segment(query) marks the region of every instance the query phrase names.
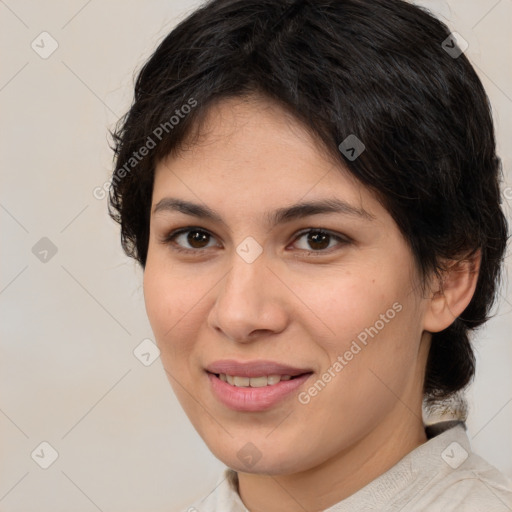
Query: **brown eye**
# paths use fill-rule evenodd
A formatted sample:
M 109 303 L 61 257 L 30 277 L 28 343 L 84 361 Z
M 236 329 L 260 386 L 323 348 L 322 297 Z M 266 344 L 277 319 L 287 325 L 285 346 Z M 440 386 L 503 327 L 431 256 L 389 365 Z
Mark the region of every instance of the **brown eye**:
M 310 232 L 307 237 L 307 241 L 313 249 L 318 250 L 322 250 L 328 248 L 331 236 L 328 234 L 320 232 Z
M 205 247 L 205 243 L 207 245 L 210 235 L 202 231 L 196 230 L 189 230 L 186 238 L 187 242 L 194 248 L 200 249 Z
M 199 252 L 210 247 L 216 246 L 209 244 L 213 239 L 212 235 L 206 231 L 196 228 L 186 228 L 169 234 L 162 242 L 166 244 L 172 244 L 173 248 L 178 251 L 191 252 Z
M 326 250 L 336 246 L 337 245 L 343 245 L 349 243 L 348 239 L 340 235 L 336 235 L 327 231 L 319 229 L 311 229 L 301 233 L 296 239 L 295 245 L 301 245 L 296 242 L 304 239 L 305 241 L 299 249 L 309 252 L 327 252 Z

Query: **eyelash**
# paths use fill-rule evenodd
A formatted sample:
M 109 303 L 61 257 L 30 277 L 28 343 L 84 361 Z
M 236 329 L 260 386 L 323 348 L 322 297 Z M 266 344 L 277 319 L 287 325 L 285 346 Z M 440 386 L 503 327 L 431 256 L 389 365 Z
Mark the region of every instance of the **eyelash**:
M 182 253 L 198 255 L 211 248 L 211 247 L 199 249 L 186 249 L 174 243 L 174 239 L 180 235 L 196 231 L 197 232 L 203 233 L 211 237 L 215 238 L 210 232 L 202 228 L 191 226 L 193 227 L 182 228 L 171 232 L 162 238 L 161 243 L 172 246 L 172 250 Z M 294 235 L 293 244 L 303 236 L 311 233 L 324 234 L 338 241 L 340 245 L 347 245 L 353 241 L 348 236 L 344 235 L 336 234 L 329 230 L 321 228 L 309 228 L 298 232 Z M 314 251 L 300 250 L 310 255 L 315 255 L 330 254 L 333 250 L 333 248 Z

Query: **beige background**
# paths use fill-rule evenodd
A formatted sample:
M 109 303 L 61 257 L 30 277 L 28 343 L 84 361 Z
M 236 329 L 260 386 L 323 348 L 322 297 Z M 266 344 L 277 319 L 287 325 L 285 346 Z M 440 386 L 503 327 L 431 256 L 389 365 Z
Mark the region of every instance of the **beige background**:
M 106 214 L 107 201 L 94 198 L 92 190 L 108 181 L 112 160 L 106 132 L 131 103 L 133 74 L 172 27 L 199 3 L 195 1 L 143 0 L 73 1 L 0 0 L 0 34 L 2 53 L 0 76 L 0 151 L 2 179 L 0 193 L 1 250 L 0 299 L 1 317 L 0 396 L 0 512 L 174 511 L 211 490 L 223 465 L 213 457 L 190 425 L 172 393 L 159 359 L 146 368 L 132 353 L 142 340 L 153 337 L 144 312 L 140 270 L 121 253 L 118 229 Z M 504 284 L 498 313 L 478 338 L 478 375 L 470 392 L 471 410 L 468 427 L 474 450 L 512 477 L 512 344 L 512 296 Z M 499 139 L 499 148 L 510 184 L 512 117 L 512 47 L 511 42 L 512 0 L 421 1 L 441 16 L 470 43 L 467 52 L 491 97 Z M 45 30 L 60 46 L 48 59 L 41 58 L 30 45 Z M 43 236 L 51 240 L 58 252 L 43 263 L 31 250 Z M 48 442 L 60 455 L 47 470 L 38 466 L 52 455 L 42 442 Z M 511 188 L 504 203 L 510 219 Z M 50 49 L 51 40 L 45 38 L 44 51 Z

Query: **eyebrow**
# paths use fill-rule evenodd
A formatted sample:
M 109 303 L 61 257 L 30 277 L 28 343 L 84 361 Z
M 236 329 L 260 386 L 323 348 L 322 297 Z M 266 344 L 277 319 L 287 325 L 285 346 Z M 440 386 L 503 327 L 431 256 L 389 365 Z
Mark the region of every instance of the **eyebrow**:
M 358 217 L 368 220 L 372 220 L 376 217 L 362 208 L 358 208 L 342 200 L 334 198 L 335 199 L 325 199 L 307 202 L 302 202 L 286 207 L 280 208 L 270 212 L 267 212 L 265 216 L 269 227 L 314 215 L 329 213 L 335 213 Z M 217 222 L 226 225 L 226 223 L 218 213 L 207 206 L 198 204 L 189 201 L 167 197 L 160 200 L 153 209 L 153 214 L 160 212 L 172 212 L 176 211 L 188 215 Z

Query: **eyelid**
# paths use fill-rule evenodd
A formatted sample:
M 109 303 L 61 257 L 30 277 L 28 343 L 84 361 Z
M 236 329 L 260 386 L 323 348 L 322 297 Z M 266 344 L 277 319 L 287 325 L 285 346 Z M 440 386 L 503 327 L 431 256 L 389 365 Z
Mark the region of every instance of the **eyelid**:
M 189 249 L 173 244 L 174 239 L 180 235 L 186 233 L 196 231 L 204 232 L 208 235 L 213 238 L 218 238 L 209 231 L 210 230 L 197 226 L 186 226 L 188 227 L 179 228 L 168 233 L 164 235 L 160 238 L 160 242 L 166 245 L 173 245 L 173 249 L 178 251 L 185 252 L 194 253 L 198 253 L 210 248 L 196 249 Z
M 302 236 L 310 232 L 319 232 L 327 234 L 334 238 L 335 238 L 342 242 L 350 243 L 354 241 L 347 235 L 330 230 L 326 228 L 316 227 L 309 227 L 311 228 L 306 228 L 295 233 L 293 241 L 295 241 Z M 313 251 L 316 252 L 326 252 L 324 251 Z
M 174 250 L 191 254 L 200 254 L 213 247 L 208 247 L 200 249 L 188 249 L 173 243 L 174 239 L 182 234 L 194 231 L 200 231 L 216 239 L 217 237 L 207 229 L 197 226 L 187 226 L 172 231 L 160 238 L 160 242 L 167 245 L 172 245 Z M 353 243 L 353 239 L 347 235 L 324 228 L 318 227 L 307 227 L 293 234 L 292 244 L 306 234 L 312 232 L 319 232 L 327 234 L 338 241 L 341 246 L 351 243 Z M 299 252 L 316 255 L 326 255 L 337 249 L 335 247 L 329 249 L 316 251 L 312 250 L 299 249 Z

